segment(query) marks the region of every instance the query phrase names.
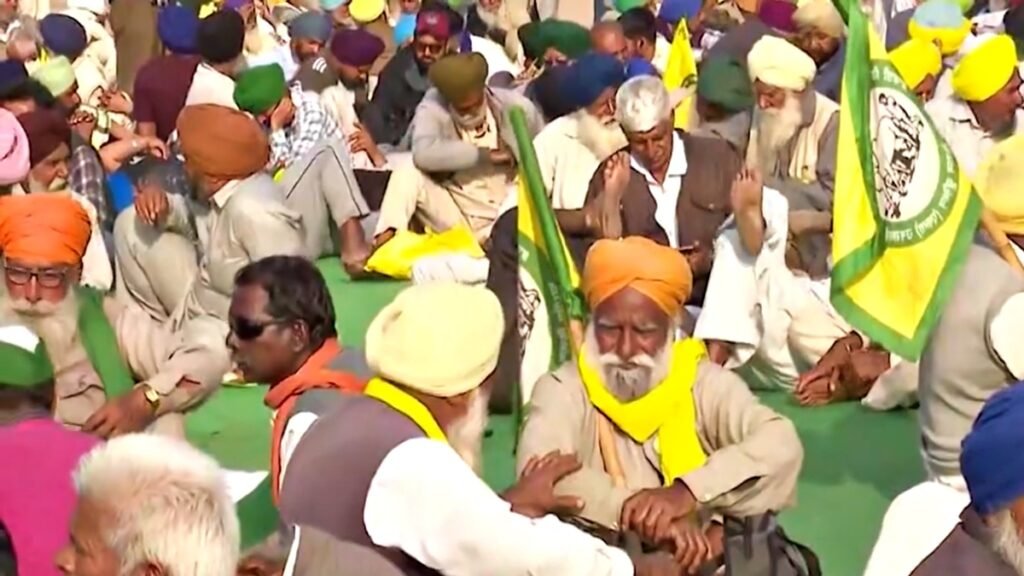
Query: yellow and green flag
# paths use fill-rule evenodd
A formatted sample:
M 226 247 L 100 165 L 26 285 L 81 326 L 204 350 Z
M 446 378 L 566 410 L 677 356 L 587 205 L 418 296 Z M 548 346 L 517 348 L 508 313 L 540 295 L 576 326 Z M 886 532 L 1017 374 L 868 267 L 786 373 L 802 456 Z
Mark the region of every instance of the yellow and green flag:
M 576 349 L 570 322 L 583 317 L 583 305 L 577 293 L 579 277 L 560 230 L 541 178 L 536 156 L 522 110 L 516 108 L 511 111 L 510 118 L 518 144 L 520 165 L 517 226 L 520 258 L 518 328 L 521 346 L 520 388 L 524 400 L 528 402 L 534 383 L 543 375 L 571 359 Z
M 832 303 L 850 324 L 893 353 L 911 360 L 918 359 L 959 275 L 983 208 L 966 175 L 961 171 L 947 143 L 935 129 L 918 99 L 910 92 L 890 62 L 887 53 L 856 0 L 836 0 L 846 15 L 849 29 L 841 99 L 838 158 L 834 200 Z
M 681 129 L 689 128 L 689 116 L 693 106 L 697 76 L 697 68 L 691 45 L 691 36 L 688 29 L 687 21 L 684 17 L 678 24 L 675 30 L 663 79 L 666 89 L 670 92 L 682 88 L 694 88 L 692 92 L 679 103 L 675 110 L 674 127 Z

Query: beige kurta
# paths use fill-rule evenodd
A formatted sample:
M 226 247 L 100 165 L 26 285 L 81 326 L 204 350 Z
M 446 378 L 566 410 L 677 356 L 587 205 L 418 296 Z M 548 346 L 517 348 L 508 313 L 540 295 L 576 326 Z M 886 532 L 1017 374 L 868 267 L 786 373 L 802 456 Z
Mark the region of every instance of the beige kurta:
M 224 343 L 226 329 L 210 318 L 197 319 L 177 331 L 172 331 L 170 324 L 156 321 L 138 307 L 122 305 L 111 298 L 105 298 L 104 309 L 116 336 L 121 357 L 138 383 L 145 383 L 162 396 L 157 418 L 150 430 L 184 437 L 182 412 L 206 397 L 219 385 L 222 375 L 231 367 Z M 103 385 L 80 343 L 76 343 L 63 359 L 55 362 L 56 420 L 78 430 L 107 400 Z M 177 385 L 184 378 L 197 382 L 200 386 L 183 388 Z
M 705 511 L 741 517 L 781 510 L 794 504 L 797 479 L 802 465 L 803 448 L 791 422 L 759 402 L 737 375 L 705 360 L 699 367 L 693 391 L 696 406 L 699 440 L 709 458 L 704 466 L 681 477 Z M 616 434 L 617 450 L 626 475 L 627 487 L 616 487 L 604 469 L 597 443 L 597 411 L 589 401 L 574 364 L 570 363 L 539 379 L 533 391 L 530 408 L 519 444 L 517 470 L 521 471 L 529 459 L 555 450 L 578 454 L 584 468 L 559 482 L 558 493 L 580 497 L 585 503 L 582 516 L 610 527 L 617 527 L 623 502 L 638 490 L 662 486 L 656 437 L 640 445 L 624 434 Z
M 244 180 L 232 181 L 214 195 L 208 207 L 187 201 L 181 196 L 169 195 L 171 211 L 159 231 L 138 220 L 133 207 L 125 210 L 115 222 L 114 236 L 118 251 L 118 296 L 138 302 L 156 319 L 173 318 L 178 327 L 186 320 L 207 314 L 226 322 L 235 274 L 247 264 L 271 255 L 302 255 L 304 250 L 304 229 L 299 215 L 286 207 L 280 190 L 267 174 L 259 173 Z
M 576 115 L 568 115 L 557 119 L 547 125 L 534 139 L 534 145 L 543 183 L 551 199 L 552 207 L 557 210 L 575 210 L 583 208 L 592 178 L 599 165 L 606 157 L 598 155 L 584 144 L 579 135 L 579 122 Z M 622 145 L 626 144 L 624 135 Z

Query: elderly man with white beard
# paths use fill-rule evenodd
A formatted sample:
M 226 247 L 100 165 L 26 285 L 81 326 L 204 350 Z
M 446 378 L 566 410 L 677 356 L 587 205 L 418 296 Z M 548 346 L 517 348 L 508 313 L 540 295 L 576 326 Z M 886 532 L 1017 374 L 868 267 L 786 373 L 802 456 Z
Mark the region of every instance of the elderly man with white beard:
M 377 376 L 368 383 L 364 395 L 350 395 L 306 432 L 290 459 L 280 499 L 281 518 L 290 524 L 314 526 L 338 539 L 374 549 L 407 574 L 609 576 L 679 574 L 670 555 L 630 556 L 545 514 L 559 510 L 577 510 L 576 498 L 553 496 L 553 483 L 579 467 L 574 457 L 551 452 L 529 462 L 523 480 L 499 497 L 474 472 L 487 419 L 487 394 L 496 367 L 504 317 L 498 300 L 488 289 L 452 283 L 415 285 L 399 294 L 372 322 L 366 337 L 366 361 Z
M 83 208 L 68 196 L 50 194 L 0 197 L 0 250 L 3 254 L 4 291 L 0 313 L 7 322 L 22 324 L 35 332 L 45 346 L 55 374 L 55 418 L 69 427 L 105 437 L 147 429 L 166 434 L 184 436 L 182 412 L 197 403 L 214 389 L 230 365 L 222 342 L 210 337 L 209 328 L 201 318 L 177 332 L 151 319 L 141 308 L 120 303 L 89 288 L 76 287 L 82 268 L 82 257 L 90 237 L 89 219 Z
M 1024 576 L 1024 474 L 1020 468 L 1019 448 L 1024 439 L 1024 387 L 1015 385 L 998 392 L 987 401 L 964 440 L 961 458 L 961 467 L 971 500 L 960 516 L 960 522 L 937 548 L 912 572 L 911 576 L 943 576 L 953 574 L 969 574 L 973 576 Z
M 593 235 L 598 222 L 593 209 L 598 204 L 593 202 L 585 208 L 585 201 L 590 181 L 601 162 L 627 145 L 626 139 L 616 119 L 615 95 L 620 85 L 625 81 L 624 66 L 616 57 L 606 54 L 588 53 L 569 66 L 562 82 L 564 95 L 577 110 L 550 123 L 535 137 L 534 144 L 542 178 L 563 232 L 570 236 L 578 234 Z
M 756 42 L 748 55 L 747 66 L 753 85 L 756 103 L 746 154 L 747 165 L 758 168 L 769 185 L 778 190 L 788 199 L 791 211 L 810 210 L 830 214 L 835 178 L 839 117 L 837 104 L 814 90 L 812 83 L 817 71 L 814 60 L 799 48 L 784 39 L 766 35 Z M 823 277 L 827 272 L 828 243 L 823 234 L 798 246 L 803 267 L 815 277 Z M 828 233 L 831 219 L 825 219 L 829 225 L 813 232 Z
M 737 375 L 707 360 L 703 342 L 693 339 L 676 340 L 677 317 L 693 282 L 686 259 L 677 251 L 643 238 L 631 237 L 620 240 L 600 240 L 591 248 L 583 271 L 582 290 L 592 313 L 579 359 L 562 366 L 536 383 L 518 451 L 518 468 L 525 471 L 533 459 L 554 450 L 578 453 L 583 466 L 559 482 L 557 492 L 582 498 L 581 515 L 606 527 L 636 531 L 654 543 L 666 540 L 665 529 L 700 530 L 710 547 L 699 550 L 700 561 L 722 550 L 723 524 L 709 519 L 717 513 L 728 518 L 770 517 L 792 504 L 804 452 L 792 423 L 759 402 Z M 614 441 L 608 445 L 598 439 L 609 420 Z

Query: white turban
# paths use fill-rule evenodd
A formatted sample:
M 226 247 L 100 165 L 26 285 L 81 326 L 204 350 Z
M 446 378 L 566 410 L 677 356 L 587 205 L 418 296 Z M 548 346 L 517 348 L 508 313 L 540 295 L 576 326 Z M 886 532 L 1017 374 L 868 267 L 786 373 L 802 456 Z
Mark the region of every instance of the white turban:
M 786 40 L 775 36 L 764 35 L 754 44 L 747 57 L 748 71 L 752 80 L 758 80 L 769 85 L 787 90 L 799 92 L 806 89 L 817 73 L 817 68 L 812 58 L 800 49 Z
M 365 351 L 369 367 L 381 378 L 434 397 L 449 398 L 477 389 L 495 369 L 504 329 L 504 316 L 496 296 L 486 288 L 446 282 L 412 286 L 404 290 L 374 318 L 366 334 Z
M 649 131 L 662 122 L 670 118 L 672 111 L 669 95 L 661 79 L 653 76 L 638 76 L 627 81 L 619 89 L 616 96 L 616 113 L 617 119 L 623 130 L 633 133 L 640 133 Z
M 793 14 L 793 21 L 799 29 L 816 29 L 834 38 L 842 38 L 845 34 L 845 25 L 840 14 L 831 0 L 802 0 Z
M 107 0 L 67 0 L 66 5 L 68 9 L 78 9 L 90 12 L 99 16 L 108 15 L 110 8 Z

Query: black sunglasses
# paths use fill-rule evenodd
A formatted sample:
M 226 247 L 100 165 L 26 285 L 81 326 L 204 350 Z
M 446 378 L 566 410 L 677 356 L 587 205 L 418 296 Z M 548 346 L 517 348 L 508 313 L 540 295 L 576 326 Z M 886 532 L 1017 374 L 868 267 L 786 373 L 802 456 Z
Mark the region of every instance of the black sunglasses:
M 231 331 L 239 340 L 246 341 L 250 341 L 260 337 L 269 326 L 283 324 L 287 322 L 286 320 L 273 320 L 262 322 L 254 321 L 246 318 L 236 317 L 231 317 L 229 320 L 229 327 Z

